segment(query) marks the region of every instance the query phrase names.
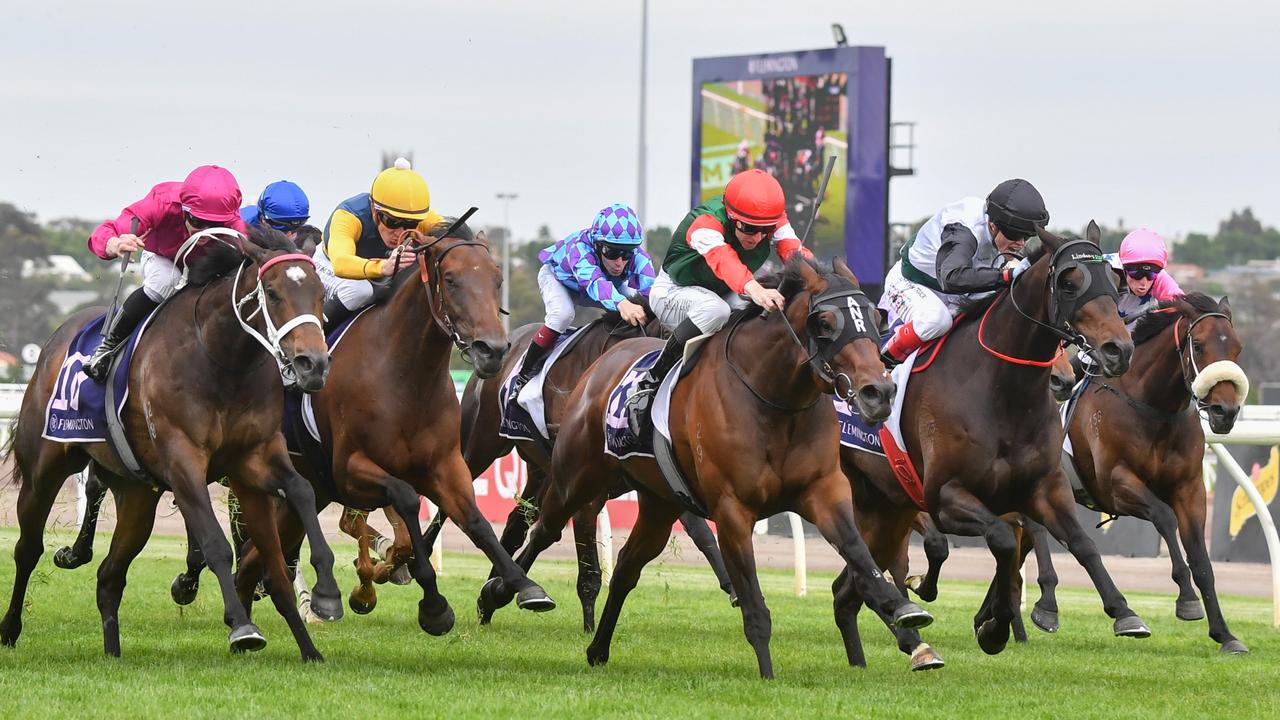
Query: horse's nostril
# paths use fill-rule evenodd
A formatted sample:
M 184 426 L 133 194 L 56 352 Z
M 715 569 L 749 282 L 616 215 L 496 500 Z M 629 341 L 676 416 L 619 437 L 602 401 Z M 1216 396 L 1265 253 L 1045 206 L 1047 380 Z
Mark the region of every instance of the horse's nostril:
M 310 358 L 304 355 L 297 355 L 294 360 L 294 364 L 297 369 L 303 372 L 309 372 L 313 370 L 315 365 L 314 361 Z

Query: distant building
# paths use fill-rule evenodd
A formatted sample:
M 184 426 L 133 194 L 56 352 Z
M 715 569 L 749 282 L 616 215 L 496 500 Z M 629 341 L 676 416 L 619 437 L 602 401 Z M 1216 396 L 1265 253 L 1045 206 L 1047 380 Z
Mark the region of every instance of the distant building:
M 44 263 L 38 263 L 29 259 L 23 262 L 21 273 L 21 277 L 25 278 L 36 277 L 54 277 L 65 280 L 91 280 L 92 277 L 73 256 L 61 254 L 55 254 L 47 257 Z
M 1204 282 L 1206 275 L 1205 269 L 1198 265 L 1190 263 L 1169 263 L 1165 268 L 1179 285 L 1199 286 Z

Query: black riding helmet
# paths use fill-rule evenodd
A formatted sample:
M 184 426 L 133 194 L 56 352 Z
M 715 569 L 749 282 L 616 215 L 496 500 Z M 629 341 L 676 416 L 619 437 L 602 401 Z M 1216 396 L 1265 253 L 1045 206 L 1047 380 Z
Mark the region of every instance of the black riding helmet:
M 1050 219 L 1042 196 L 1030 182 L 1022 179 L 1011 179 L 1000 183 L 987 197 L 987 215 L 989 220 L 993 222 L 1010 238 L 1026 238 L 1035 236 L 1037 228 L 1044 228 Z

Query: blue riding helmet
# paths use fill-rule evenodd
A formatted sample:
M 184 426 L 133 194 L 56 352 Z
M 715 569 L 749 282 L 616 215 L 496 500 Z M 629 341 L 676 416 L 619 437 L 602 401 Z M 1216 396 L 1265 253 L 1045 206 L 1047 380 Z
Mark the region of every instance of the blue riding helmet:
M 301 188 L 293 182 L 283 180 L 268 184 L 259 197 L 257 204 L 261 219 L 274 226 L 301 226 L 309 217 L 309 200 Z
M 628 204 L 616 203 L 601 210 L 594 219 L 590 231 L 590 236 L 593 243 L 633 248 L 642 244 L 644 240 L 644 232 L 634 210 Z

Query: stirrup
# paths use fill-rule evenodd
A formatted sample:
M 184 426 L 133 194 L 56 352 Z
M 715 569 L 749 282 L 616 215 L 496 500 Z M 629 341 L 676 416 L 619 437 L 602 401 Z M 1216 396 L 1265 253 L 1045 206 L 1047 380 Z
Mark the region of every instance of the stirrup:
M 105 382 L 110 367 L 111 361 L 118 347 L 105 347 L 106 340 L 98 347 L 88 361 L 82 367 L 84 374 L 92 380 L 101 384 Z
M 627 415 L 628 427 L 634 435 L 639 436 L 651 419 L 650 414 L 653 399 L 656 394 L 657 388 L 638 388 L 625 400 L 624 405 Z

